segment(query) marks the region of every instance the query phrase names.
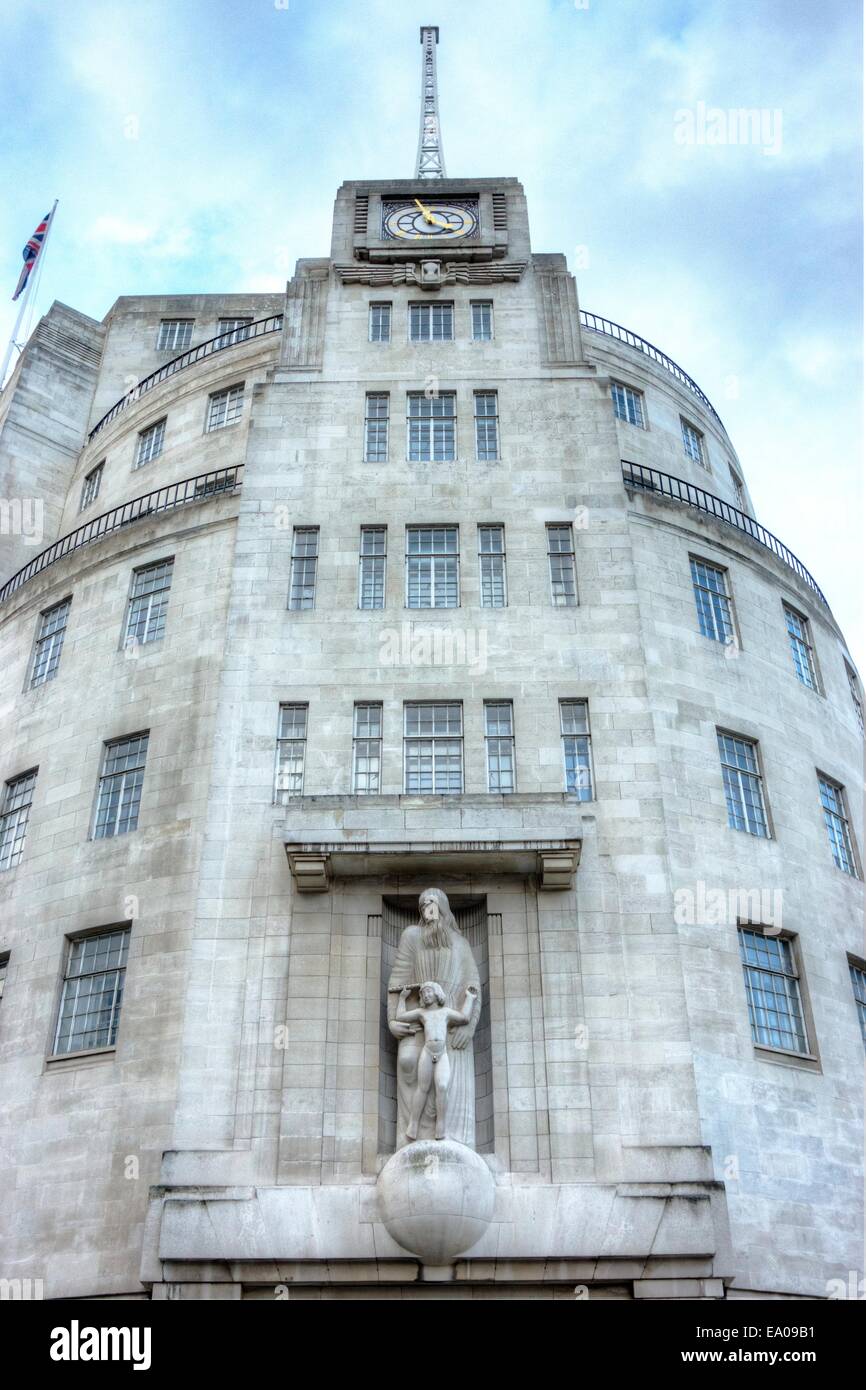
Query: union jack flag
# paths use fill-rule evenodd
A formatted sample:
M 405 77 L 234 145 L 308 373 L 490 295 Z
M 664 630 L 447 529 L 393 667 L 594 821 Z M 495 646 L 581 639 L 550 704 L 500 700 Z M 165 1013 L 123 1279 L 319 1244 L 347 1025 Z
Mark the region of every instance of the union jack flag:
M 31 273 L 42 249 L 53 212 L 46 213 L 22 251 L 24 263 L 13 298 L 13 302 L 18 299 L 26 287 Z

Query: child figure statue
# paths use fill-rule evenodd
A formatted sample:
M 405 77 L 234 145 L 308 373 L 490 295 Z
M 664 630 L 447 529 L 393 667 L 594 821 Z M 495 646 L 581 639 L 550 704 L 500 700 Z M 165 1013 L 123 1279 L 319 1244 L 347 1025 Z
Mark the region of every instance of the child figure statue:
M 406 1010 L 406 1001 L 413 987 L 408 985 L 401 990 L 395 1019 L 402 1023 L 420 1023 L 423 1027 L 425 1042 L 418 1061 L 416 1089 L 412 1101 L 406 1136 L 411 1141 L 416 1139 L 420 1120 L 432 1085 L 435 1096 L 435 1139 L 445 1139 L 446 1102 L 451 1070 L 447 1044 L 448 1028 L 468 1023 L 479 992 L 474 985 L 467 985 L 462 1011 L 445 1007 L 445 992 L 438 983 L 429 981 L 419 986 L 421 1008 Z

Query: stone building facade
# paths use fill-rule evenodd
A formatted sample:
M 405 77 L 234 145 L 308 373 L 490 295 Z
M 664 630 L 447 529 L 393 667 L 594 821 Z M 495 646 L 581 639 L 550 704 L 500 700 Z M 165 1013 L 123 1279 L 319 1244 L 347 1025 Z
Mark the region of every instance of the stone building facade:
M 506 178 L 437 181 L 436 198 L 471 215 L 472 231 L 449 244 L 388 237 L 386 218 L 431 193 L 412 181 L 345 183 L 337 195 L 329 257 L 301 261 L 285 295 L 121 297 L 101 324 L 57 303 L 41 322 L 0 399 L 0 480 L 7 503 L 0 609 L 3 816 L 0 849 L 0 1134 L 6 1177 L 0 1277 L 43 1280 L 45 1296 L 119 1298 L 824 1298 L 862 1274 L 862 804 L 862 689 L 843 637 L 809 572 L 754 519 L 741 466 L 714 407 L 680 367 L 636 335 L 580 310 L 564 256 L 533 253 L 522 185 Z M 395 1144 L 394 1049 L 381 1020 L 395 940 L 430 884 L 444 888 L 478 963 L 484 1006 L 475 1045 L 476 1147 L 496 1182 L 495 1211 L 480 1241 L 446 1265 L 424 1264 L 386 1231 L 376 1181 Z

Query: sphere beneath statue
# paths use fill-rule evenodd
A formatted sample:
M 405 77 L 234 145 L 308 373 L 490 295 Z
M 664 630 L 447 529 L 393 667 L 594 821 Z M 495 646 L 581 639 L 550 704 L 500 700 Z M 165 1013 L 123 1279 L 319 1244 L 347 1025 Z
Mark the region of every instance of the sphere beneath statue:
M 377 1184 L 381 1219 L 387 1231 L 397 1243 L 429 1265 L 445 1265 L 477 1243 L 487 1228 L 493 1213 L 495 1185 L 490 1169 L 477 1153 L 460 1143 L 445 1139 L 416 1141 L 397 1151 L 388 1161 L 380 1173 Z

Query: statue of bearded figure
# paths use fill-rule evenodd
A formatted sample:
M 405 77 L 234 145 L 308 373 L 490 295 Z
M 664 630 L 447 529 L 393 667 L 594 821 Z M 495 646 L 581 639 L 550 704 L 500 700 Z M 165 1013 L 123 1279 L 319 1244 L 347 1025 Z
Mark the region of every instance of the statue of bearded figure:
M 481 1011 L 480 980 L 470 946 L 458 929 L 445 892 L 435 887 L 424 891 L 419 899 L 420 922 L 403 930 L 388 983 L 387 1013 L 389 1030 L 398 1041 L 397 1068 L 397 1149 L 406 1144 L 412 1100 L 417 1084 L 418 1060 L 424 1045 L 424 1029 L 417 1023 L 401 1023 L 396 1018 L 401 989 L 427 981 L 439 983 L 448 1007 L 459 1011 L 465 1007 L 467 987 L 472 986 L 478 993 L 467 1023 L 449 1029 L 447 1045 L 450 1063 L 450 1080 L 446 1101 L 445 1137 L 475 1148 L 475 1081 L 473 1039 Z M 418 1139 L 434 1138 L 436 1125 L 435 1104 L 432 1088 L 418 1126 Z

